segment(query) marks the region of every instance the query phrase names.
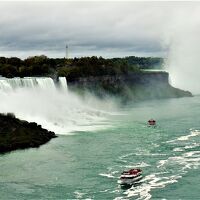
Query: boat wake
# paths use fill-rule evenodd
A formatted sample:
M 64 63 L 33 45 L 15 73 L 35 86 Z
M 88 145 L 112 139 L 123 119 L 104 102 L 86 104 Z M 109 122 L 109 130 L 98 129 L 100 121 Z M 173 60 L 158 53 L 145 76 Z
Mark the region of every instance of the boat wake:
M 119 157 L 118 159 L 123 161 L 123 165 L 117 165 L 112 168 L 108 168 L 108 174 L 113 176 L 112 170 L 118 169 L 118 173 L 114 174 L 114 178 L 118 178 L 120 172 L 124 169 L 132 168 L 137 167 L 143 169 L 144 173 L 143 179 L 137 185 L 133 185 L 132 187 L 125 190 L 117 190 L 113 191 L 117 196 L 115 200 L 134 198 L 139 199 L 143 199 L 147 200 L 152 198 L 152 190 L 163 188 L 170 184 L 176 183 L 187 174 L 190 170 L 194 170 L 200 168 L 200 156 L 199 145 L 198 141 L 200 142 L 200 130 L 192 130 L 188 135 L 177 137 L 176 139 L 168 141 L 162 143 L 167 147 L 171 147 L 172 151 L 170 155 L 166 153 L 167 154 L 160 154 L 166 159 L 161 159 L 156 161 L 155 163 L 151 163 L 150 159 L 148 164 L 144 162 L 138 163 L 133 163 L 132 160 L 136 153 L 130 153 Z M 146 151 L 143 156 L 143 160 L 147 155 L 149 158 L 150 152 L 148 156 Z M 176 150 L 181 149 L 181 152 Z M 157 156 L 160 158 L 159 153 Z M 154 158 L 156 155 L 153 155 Z
M 179 137 L 176 139 L 172 141 L 167 141 L 167 143 L 171 143 L 174 147 L 173 150 L 180 148 L 176 146 L 183 146 L 184 144 L 184 147 L 180 147 L 184 150 L 180 152 L 172 151 L 174 152 L 178 154 L 178 155 L 171 156 L 165 159 L 161 160 L 160 160 L 156 163 L 155 170 L 159 172 L 153 173 L 149 175 L 148 175 L 142 180 L 143 182 L 144 183 L 137 187 L 133 187 L 123 193 L 129 198 L 130 197 L 138 196 L 138 199 L 150 199 L 151 197 L 151 190 L 154 189 L 159 188 L 163 188 L 170 184 L 176 183 L 181 178 L 192 169 L 196 169 L 199 168 L 200 164 L 200 151 L 196 150 L 192 150 L 198 146 L 196 142 L 193 143 L 194 137 L 196 137 L 195 139 L 200 136 L 200 131 L 197 130 L 191 131 L 188 135 Z M 187 143 L 183 144 L 182 143 L 187 141 Z
M 192 128 L 190 134 L 183 136 L 181 136 L 173 140 L 170 140 L 166 142 L 169 143 L 176 143 L 178 141 L 186 141 L 190 139 L 192 137 L 199 136 L 200 135 L 200 131 L 198 130 L 192 130 Z

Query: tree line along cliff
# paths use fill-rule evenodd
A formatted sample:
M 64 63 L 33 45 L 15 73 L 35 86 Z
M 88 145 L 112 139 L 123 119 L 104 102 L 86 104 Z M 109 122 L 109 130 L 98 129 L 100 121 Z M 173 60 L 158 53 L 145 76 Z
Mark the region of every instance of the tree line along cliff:
M 126 74 L 129 72 L 137 72 L 142 69 L 153 68 L 159 68 L 162 66 L 163 60 L 162 58 L 154 58 L 148 57 L 150 58 L 137 57 L 133 56 L 121 58 L 107 58 L 107 59 L 100 57 L 93 56 L 91 57 L 85 57 L 68 59 L 62 58 L 49 58 L 43 55 L 39 56 L 29 57 L 23 60 L 19 58 L 15 57 L 8 58 L 0 57 L 0 75 L 7 77 L 14 77 L 19 76 L 17 77 L 34 76 L 44 76 L 57 74 L 59 76 L 65 76 L 68 80 L 72 80 L 79 77 L 96 76 L 113 75 Z

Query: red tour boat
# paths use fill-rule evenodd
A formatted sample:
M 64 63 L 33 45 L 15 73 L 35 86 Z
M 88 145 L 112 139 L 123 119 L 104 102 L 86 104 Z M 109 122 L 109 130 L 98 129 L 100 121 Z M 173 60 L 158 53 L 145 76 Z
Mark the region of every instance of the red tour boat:
M 139 181 L 142 177 L 142 170 L 140 169 L 131 169 L 127 171 L 123 171 L 120 177 L 120 184 L 123 185 L 130 185 L 134 183 L 135 182 Z
M 151 126 L 155 126 L 156 125 L 156 121 L 154 119 L 150 119 L 149 121 L 148 119 L 148 125 Z

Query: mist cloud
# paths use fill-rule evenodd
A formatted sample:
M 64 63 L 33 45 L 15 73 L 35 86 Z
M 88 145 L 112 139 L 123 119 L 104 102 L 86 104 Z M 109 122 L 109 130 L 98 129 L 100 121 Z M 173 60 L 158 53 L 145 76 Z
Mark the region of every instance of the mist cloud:
M 166 33 L 165 34 L 165 41 L 169 48 L 168 54 L 166 62 L 166 69 L 170 72 L 171 83 L 176 87 L 191 91 L 194 94 L 200 94 L 200 86 L 199 82 L 200 72 L 200 37 L 199 39 L 200 33 L 200 4 L 195 4 L 194 2 L 180 9 L 175 13 L 173 13 L 173 23 L 168 24 Z

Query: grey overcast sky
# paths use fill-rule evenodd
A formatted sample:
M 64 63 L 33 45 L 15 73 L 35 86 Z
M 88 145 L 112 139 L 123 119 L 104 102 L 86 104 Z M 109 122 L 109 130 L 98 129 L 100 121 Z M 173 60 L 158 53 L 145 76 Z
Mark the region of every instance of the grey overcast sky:
M 200 2 L 118 2 L 93 2 L 89 1 L 73 2 L 40 2 L 0 2 L 0 56 L 18 56 L 23 58 L 28 56 L 44 54 L 50 57 L 65 57 L 65 45 L 69 44 L 69 54 L 71 57 L 78 56 L 89 56 L 94 55 L 108 57 L 127 56 L 131 55 L 142 56 L 166 56 L 170 45 L 173 40 L 173 33 L 178 25 L 182 27 L 183 22 L 195 14 L 196 18 L 200 18 Z

